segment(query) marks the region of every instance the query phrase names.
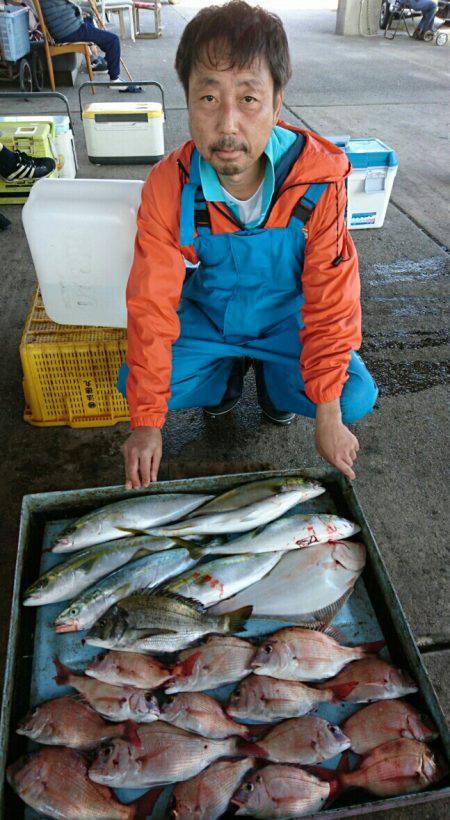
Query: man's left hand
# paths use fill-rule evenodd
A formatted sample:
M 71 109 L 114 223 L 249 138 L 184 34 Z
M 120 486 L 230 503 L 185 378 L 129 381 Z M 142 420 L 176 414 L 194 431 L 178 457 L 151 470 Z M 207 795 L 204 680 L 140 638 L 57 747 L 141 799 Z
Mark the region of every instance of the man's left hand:
M 359 449 L 358 440 L 342 422 L 339 400 L 317 405 L 316 422 L 316 447 L 319 454 L 327 461 L 353 481 L 356 477 L 353 468 Z

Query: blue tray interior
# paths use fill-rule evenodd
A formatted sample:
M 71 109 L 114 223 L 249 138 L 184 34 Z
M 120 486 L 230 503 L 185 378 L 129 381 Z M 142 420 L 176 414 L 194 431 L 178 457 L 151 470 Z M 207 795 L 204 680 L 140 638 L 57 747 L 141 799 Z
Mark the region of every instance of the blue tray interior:
M 89 660 L 100 652 L 99 648 L 81 644 L 85 632 L 56 634 L 52 626 L 56 617 L 67 605 L 63 602 L 37 608 L 30 700 L 30 708 L 45 700 L 75 692 L 69 686 L 58 686 L 54 680 L 56 672 L 52 658 L 56 655 L 68 666 L 81 672 Z M 333 622 L 334 626 L 339 627 L 347 644 L 352 645 L 383 639 L 383 635 L 365 587 L 362 576 L 356 584 L 352 595 Z M 41 574 L 69 556 L 44 551 L 49 549 L 58 533 L 68 524 L 69 520 L 52 521 L 46 525 L 42 547 L 43 551 L 40 569 Z M 338 725 L 361 707 L 354 704 L 341 703 L 336 705 L 323 704 L 311 712 Z M 275 631 L 290 622 L 250 619 L 245 632 L 239 633 L 241 637 L 255 637 Z M 287 514 L 322 512 L 334 513 L 335 509 L 329 495 L 325 494 L 295 508 Z M 164 820 L 167 816 L 167 806 L 171 791 L 170 785 L 161 794 L 152 813 L 152 820 Z M 114 791 L 121 802 L 130 803 L 148 790 L 118 789 Z M 227 701 L 235 684 L 208 691 L 222 702 Z M 24 815 L 27 820 L 35 820 L 42 815 L 27 807 Z M 339 762 L 340 755 L 321 764 L 328 768 L 336 768 Z M 386 647 L 381 654 L 386 660 L 389 656 Z M 36 744 L 30 743 L 30 749 L 36 748 Z

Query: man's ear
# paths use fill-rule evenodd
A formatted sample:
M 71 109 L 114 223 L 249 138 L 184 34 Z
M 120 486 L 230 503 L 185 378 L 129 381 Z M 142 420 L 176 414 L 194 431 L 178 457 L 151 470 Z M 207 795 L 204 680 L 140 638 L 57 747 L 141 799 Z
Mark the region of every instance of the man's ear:
M 274 95 L 274 124 L 275 126 L 279 118 L 280 113 L 283 100 L 283 92 L 281 90 Z

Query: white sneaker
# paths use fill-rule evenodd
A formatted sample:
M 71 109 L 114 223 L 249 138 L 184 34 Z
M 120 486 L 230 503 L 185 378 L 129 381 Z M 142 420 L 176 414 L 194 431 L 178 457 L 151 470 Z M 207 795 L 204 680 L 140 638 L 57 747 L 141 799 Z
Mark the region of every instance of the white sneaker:
M 124 89 L 127 87 L 128 83 L 124 81 L 120 76 L 113 80 L 110 80 L 110 85 L 112 86 L 113 90 L 119 90 Z

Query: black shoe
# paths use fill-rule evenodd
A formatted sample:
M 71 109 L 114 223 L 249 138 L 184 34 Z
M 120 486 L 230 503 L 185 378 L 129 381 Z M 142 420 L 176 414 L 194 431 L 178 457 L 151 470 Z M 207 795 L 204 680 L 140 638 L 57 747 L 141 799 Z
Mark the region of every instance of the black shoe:
M 254 359 L 252 363 L 254 371 L 258 402 L 266 419 L 272 423 L 277 425 L 284 426 L 289 425 L 295 418 L 295 413 L 279 410 L 275 408 L 268 394 L 265 383 L 263 368 L 263 362 Z
M 241 358 L 236 359 L 229 378 L 224 396 L 219 405 L 204 407 L 203 410 L 205 414 L 211 417 L 223 416 L 231 411 L 238 403 L 242 396 L 244 376 L 250 365 L 249 359 Z
M 21 151 L 10 152 L 14 155 L 7 171 L 0 174 L 8 181 L 13 182 L 19 180 L 33 180 L 42 178 L 49 175 L 55 170 L 56 164 L 52 158 L 35 158 Z
M 96 60 L 92 62 L 91 61 L 91 66 L 94 73 L 108 73 L 108 68 L 106 60 L 101 57 Z
M 8 229 L 9 228 L 11 224 L 10 220 L 1 213 L 0 214 L 0 231 L 4 231 Z

